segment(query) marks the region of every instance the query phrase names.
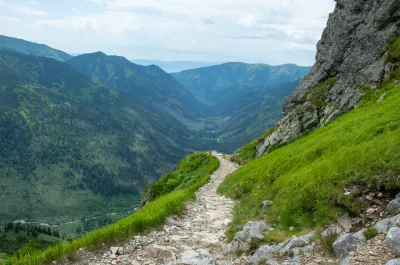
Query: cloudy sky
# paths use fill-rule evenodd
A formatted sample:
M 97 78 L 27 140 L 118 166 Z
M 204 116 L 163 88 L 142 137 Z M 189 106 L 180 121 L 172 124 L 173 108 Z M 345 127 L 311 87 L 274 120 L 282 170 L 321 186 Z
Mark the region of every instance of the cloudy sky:
M 157 59 L 167 61 L 183 60 L 194 61 L 240 61 L 252 63 L 258 62 L 272 64 L 295 63 L 301 65 L 313 65 L 316 50 L 315 46 L 325 26 L 329 14 L 334 8 L 334 0 L 244 0 L 240 1 L 226 0 L 70 0 L 66 1 L 48 0 L 0 0 L 0 34 L 21 38 L 31 41 L 45 44 L 70 53 L 82 53 L 102 51 L 108 54 L 122 55 L 130 59 Z

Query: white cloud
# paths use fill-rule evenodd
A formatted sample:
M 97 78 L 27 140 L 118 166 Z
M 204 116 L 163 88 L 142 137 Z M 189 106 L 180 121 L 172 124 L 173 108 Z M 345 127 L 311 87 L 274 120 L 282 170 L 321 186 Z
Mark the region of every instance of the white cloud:
M 51 45 L 57 39 L 58 48 L 73 52 L 78 52 L 104 50 L 109 53 L 121 55 L 131 58 L 141 58 L 171 60 L 187 60 L 240 61 L 276 63 L 285 63 L 312 64 L 314 60 L 315 45 L 320 37 L 329 14 L 333 9 L 335 1 L 331 0 L 258 0 L 235 1 L 229 0 L 111 0 L 75 0 L 79 3 L 66 4 L 64 11 L 55 16 L 50 11 L 48 17 L 25 23 L 30 29 L 15 28 L 15 32 L 32 36 L 37 40 L 41 39 Z M 72 15 L 71 8 L 76 8 Z M 0 30 L 4 25 L 0 25 Z
M 4 16 L 0 16 L 0 21 L 6 22 L 9 23 L 22 23 L 23 21 L 23 20 L 12 17 Z
M 0 2 L 0 7 L 4 8 L 17 12 L 25 14 L 37 16 L 45 15 L 49 14 L 47 12 L 34 8 L 27 7 L 14 4 L 9 4 L 5 2 Z

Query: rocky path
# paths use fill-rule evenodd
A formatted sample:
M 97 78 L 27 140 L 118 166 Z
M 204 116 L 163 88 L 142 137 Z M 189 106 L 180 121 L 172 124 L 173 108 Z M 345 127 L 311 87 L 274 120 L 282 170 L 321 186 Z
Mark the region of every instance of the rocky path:
M 79 260 L 73 264 L 120 264 L 141 265 L 164 264 L 172 265 L 185 264 L 207 265 L 210 264 L 242 264 L 243 262 L 230 252 L 224 234 L 231 221 L 234 202 L 230 199 L 217 195 L 216 191 L 219 185 L 227 175 L 235 171 L 239 167 L 222 154 L 212 152 L 220 160 L 220 166 L 218 170 L 214 172 L 209 183 L 198 190 L 196 202 L 187 205 L 187 210 L 180 216 L 173 216 L 168 218 L 162 230 L 154 231 L 146 235 L 142 235 L 136 236 L 128 242 L 121 246 L 117 246 L 110 249 L 105 249 L 96 253 L 92 253 L 82 250 L 79 254 Z

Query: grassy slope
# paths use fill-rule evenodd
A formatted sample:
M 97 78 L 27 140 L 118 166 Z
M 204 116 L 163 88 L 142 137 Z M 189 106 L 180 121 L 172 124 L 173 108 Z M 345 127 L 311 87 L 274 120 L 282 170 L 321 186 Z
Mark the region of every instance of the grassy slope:
M 394 74 L 376 90 L 370 89 L 366 91 L 364 103 L 359 107 L 326 126 L 318 129 L 298 140 L 272 152 L 268 155 L 251 161 L 230 176 L 219 188 L 219 192 L 223 194 L 238 200 L 235 210 L 234 221 L 228 232 L 232 235 L 248 220 L 259 219 L 266 214 L 269 222 L 284 231 L 292 225 L 298 231 L 323 224 L 330 221 L 340 213 L 344 211 L 359 213 L 364 210 L 363 205 L 356 205 L 352 197 L 342 196 L 344 187 L 355 184 L 365 185 L 370 184 L 375 188 L 389 190 L 397 193 L 400 189 L 400 183 L 398 179 L 400 172 L 400 122 L 399 118 L 400 108 L 400 86 L 392 80 L 400 80 L 400 71 L 398 67 Z M 389 45 L 389 60 L 398 63 L 400 38 L 395 38 Z M 254 142 L 242 149 L 242 156 L 249 162 Z M 273 200 L 274 204 L 267 210 L 261 210 L 260 202 L 267 199 Z M 377 98 L 386 93 L 385 99 L 377 104 Z
M 185 207 L 185 202 L 194 199 L 196 190 L 206 183 L 210 179 L 210 174 L 219 167 L 219 162 L 217 158 L 205 153 L 195 153 L 183 159 L 177 168 L 177 171 L 172 173 L 174 176 L 185 175 L 185 181 L 178 185 L 168 193 L 162 195 L 147 204 L 137 212 L 126 218 L 116 223 L 101 229 L 92 232 L 84 236 L 69 243 L 65 242 L 49 248 L 42 252 L 35 253 L 22 257 L 15 256 L 9 259 L 5 264 L 22 265 L 33 265 L 47 263 L 58 259 L 83 247 L 95 247 L 108 242 L 112 242 L 118 240 L 124 240 L 131 236 L 135 235 L 148 229 L 156 227 L 162 224 L 168 215 L 179 214 Z

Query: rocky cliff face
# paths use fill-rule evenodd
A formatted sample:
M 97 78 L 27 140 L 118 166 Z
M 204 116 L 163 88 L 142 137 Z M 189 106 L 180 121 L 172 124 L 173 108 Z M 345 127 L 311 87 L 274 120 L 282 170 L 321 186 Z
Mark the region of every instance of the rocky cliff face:
M 261 140 L 257 146 L 257 157 L 268 153 L 269 148 L 282 142 L 293 140 L 304 132 L 317 126 L 325 124 L 354 108 L 360 103 L 362 92 L 361 87 L 368 85 L 374 87 L 381 83 L 394 69 L 394 65 L 386 62 L 385 47 L 392 36 L 400 35 L 400 0 L 336 0 L 336 8 L 329 18 L 328 23 L 317 46 L 316 62 L 311 71 L 295 90 L 284 105 L 284 116 L 279 122 L 275 131 L 265 139 Z

